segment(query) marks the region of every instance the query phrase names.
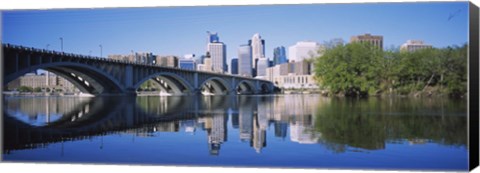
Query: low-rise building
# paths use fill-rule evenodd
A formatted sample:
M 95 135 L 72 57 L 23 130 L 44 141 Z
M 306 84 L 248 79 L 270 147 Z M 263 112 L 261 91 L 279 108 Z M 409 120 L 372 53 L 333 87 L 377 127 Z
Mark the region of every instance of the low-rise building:
M 178 57 L 173 55 L 170 55 L 166 56 L 156 56 L 155 63 L 156 65 L 168 67 L 178 67 Z
M 401 45 L 400 50 L 402 52 L 412 52 L 423 49 L 427 49 L 432 48 L 432 45 L 425 44 L 424 41 L 420 40 L 407 40 L 407 42 Z
M 194 59 L 194 54 L 188 54 L 190 55 L 185 55 L 183 59 L 181 59 L 178 61 L 179 65 L 179 68 L 184 69 L 192 70 L 196 70 L 196 63 Z
M 267 68 L 265 80 L 266 79 L 274 83 L 278 87 L 286 89 L 297 89 L 306 88 L 313 89 L 318 88 L 318 85 L 314 79 L 314 76 L 312 72 L 312 63 L 305 61 L 295 62 L 286 63 Z
M 34 73 L 28 73 L 7 84 L 7 89 L 10 90 L 15 90 L 19 88 L 21 86 L 25 86 L 33 88 L 40 88 L 46 90 L 47 88 L 51 90 L 61 90 L 65 92 L 78 92 L 79 90 L 70 82 L 64 78 L 60 76 L 56 75 L 52 73 L 47 72 L 45 73 L 41 74 L 38 75 Z M 46 73 L 50 73 L 47 75 Z

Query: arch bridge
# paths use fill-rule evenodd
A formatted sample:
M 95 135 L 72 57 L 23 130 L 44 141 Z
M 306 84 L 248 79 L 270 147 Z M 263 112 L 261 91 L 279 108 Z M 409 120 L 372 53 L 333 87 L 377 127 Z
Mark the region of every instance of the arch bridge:
M 163 92 L 173 95 L 191 95 L 205 93 L 216 95 L 237 94 L 265 94 L 273 92 L 274 86 L 272 82 L 265 80 L 233 75 L 210 72 L 183 69 L 118 60 L 60 52 L 26 47 L 8 44 L 2 44 L 4 63 L 3 62 L 4 76 L 3 82 L 6 84 L 28 73 L 41 69 L 54 73 L 64 78 L 76 86 L 81 92 L 96 95 L 123 94 L 136 95 L 136 91 L 145 82 L 151 79 L 156 82 Z

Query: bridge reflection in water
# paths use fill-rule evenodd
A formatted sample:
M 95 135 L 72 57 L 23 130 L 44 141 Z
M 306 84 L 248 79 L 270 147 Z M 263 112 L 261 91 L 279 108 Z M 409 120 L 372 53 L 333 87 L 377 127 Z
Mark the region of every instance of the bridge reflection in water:
M 407 145 L 430 144 L 458 148 L 456 153 L 460 155 L 467 152 L 466 104 L 464 100 L 420 99 L 377 99 L 373 98 L 366 100 L 334 99 L 321 97 L 317 95 L 238 96 L 237 96 L 184 96 L 160 97 L 156 96 L 142 97 L 117 96 L 107 97 L 81 98 L 52 97 L 22 98 L 4 98 L 4 156 L 8 156 L 16 151 L 46 147 L 54 143 L 82 140 L 127 133 L 136 136 L 163 138 L 158 133 L 165 132 L 206 133 L 206 138 L 196 140 L 200 143 L 208 143 L 208 155 L 219 156 L 223 145 L 227 144 L 249 146 L 257 153 L 264 153 L 267 145 L 280 154 L 287 151 L 298 152 L 309 150 L 309 155 L 321 153 L 304 146 L 315 144 L 333 153 L 368 152 L 380 150 L 390 151 L 388 146 L 398 144 Z M 151 144 L 172 146 L 176 144 Z M 189 136 L 182 136 L 177 139 L 190 138 Z M 294 146 L 281 143 L 301 144 Z M 131 150 L 142 150 L 140 147 Z M 416 157 L 412 155 L 404 158 Z

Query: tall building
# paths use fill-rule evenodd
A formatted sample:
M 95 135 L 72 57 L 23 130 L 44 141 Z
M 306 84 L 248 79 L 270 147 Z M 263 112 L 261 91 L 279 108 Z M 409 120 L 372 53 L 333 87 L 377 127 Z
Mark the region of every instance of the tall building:
M 302 42 L 298 42 L 294 45 L 289 47 L 289 57 L 288 57 L 290 62 L 297 62 L 302 61 L 305 59 L 309 59 L 314 57 L 321 56 L 321 50 L 320 50 L 322 47 L 319 43 L 310 41 L 300 41 Z
M 212 71 L 216 72 L 223 73 L 227 71 L 226 56 L 226 45 L 220 42 L 216 43 L 208 43 L 208 51 L 210 52 L 210 56 L 212 63 Z
M 287 63 L 288 61 L 286 55 L 285 47 L 281 46 L 279 47 L 274 48 L 273 64 L 272 66 L 279 64 Z
M 179 60 L 179 68 L 184 69 L 192 70 L 196 70 L 196 63 L 194 59 L 192 58 L 194 58 L 194 54 L 188 54 L 190 55 L 185 55 L 184 58 Z
M 378 35 L 372 35 L 368 33 L 367 33 L 363 35 L 353 36 L 351 37 L 350 42 L 351 43 L 357 42 L 366 43 L 370 43 L 370 44 L 383 50 L 383 36 Z
M 209 31 L 207 31 L 207 43 L 212 43 L 219 42 L 219 40 L 218 33 L 214 32 L 216 33 L 212 33 Z
M 255 33 L 250 41 L 249 39 L 249 45 L 251 46 L 252 52 L 252 68 L 256 69 L 257 67 L 257 62 L 259 58 L 265 57 L 265 42 L 260 36 L 257 32 L 256 35 Z
M 220 73 L 224 73 L 228 71 L 226 60 L 226 45 L 223 43 L 219 41 L 219 38 L 217 33 L 211 33 L 207 30 L 207 36 L 208 34 L 207 41 L 207 51 L 210 52 L 210 56 L 212 63 L 212 71 Z
M 402 52 L 413 52 L 417 50 L 423 49 L 427 49 L 432 48 L 432 45 L 425 44 L 424 41 L 420 40 L 407 40 L 407 42 L 401 45 L 400 50 Z
M 238 74 L 238 59 L 236 58 L 232 58 L 230 66 L 231 66 L 230 69 L 230 73 L 233 74 Z
M 241 45 L 238 49 L 238 74 L 242 76 L 252 77 L 252 53 L 251 46 L 249 45 Z
M 258 60 L 257 67 L 256 71 L 257 71 L 256 75 L 257 77 L 260 76 L 266 76 L 266 70 L 269 66 L 268 65 L 269 63 L 268 58 L 262 57 L 259 59 Z

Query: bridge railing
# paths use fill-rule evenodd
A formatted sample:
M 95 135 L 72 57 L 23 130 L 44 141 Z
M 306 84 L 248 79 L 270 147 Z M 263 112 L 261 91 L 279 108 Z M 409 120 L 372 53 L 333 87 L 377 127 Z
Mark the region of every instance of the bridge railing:
M 270 82 L 270 81 L 263 79 L 259 79 L 253 78 L 237 75 L 227 74 L 214 72 L 204 71 L 185 69 L 179 68 L 177 67 L 161 66 L 157 64 L 149 64 L 124 60 L 120 60 L 100 57 L 96 56 L 85 55 L 70 53 L 66 53 L 62 51 L 58 51 L 43 49 L 36 48 L 32 47 L 28 47 L 11 44 L 7 43 L 1 45 L 7 48 L 19 49 L 19 50 L 35 52 L 52 54 L 62 56 L 68 56 L 78 58 L 82 58 L 94 60 L 99 61 L 110 62 L 126 64 L 144 66 L 154 67 L 158 67 L 173 70 L 178 70 L 186 72 L 194 72 L 213 75 L 217 75 L 229 77 L 234 77 L 243 79 L 254 80 L 262 81 L 266 82 Z

